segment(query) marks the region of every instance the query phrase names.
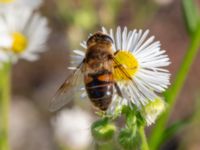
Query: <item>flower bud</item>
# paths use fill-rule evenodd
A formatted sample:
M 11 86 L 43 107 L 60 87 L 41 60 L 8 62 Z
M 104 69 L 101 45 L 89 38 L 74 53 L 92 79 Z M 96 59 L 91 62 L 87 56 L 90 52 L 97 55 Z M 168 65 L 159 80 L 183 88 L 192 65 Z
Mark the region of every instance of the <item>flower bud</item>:
M 108 118 L 104 118 L 102 119 L 97 121 L 92 124 L 91 131 L 93 138 L 98 142 L 106 142 L 112 139 L 116 130 L 116 128 L 114 124 L 110 122 L 109 122 Z
M 159 97 L 157 98 L 153 101 L 149 102 L 147 105 L 142 108 L 141 113 L 142 115 L 145 119 L 148 126 L 155 122 L 155 121 L 160 114 L 165 110 L 166 106 L 166 104 L 164 100 L 163 100 Z
M 121 130 L 119 134 L 118 139 L 120 146 L 125 150 L 130 150 L 137 149 L 139 146 L 140 142 L 140 138 L 137 131 L 137 128 L 133 129 L 125 128 Z

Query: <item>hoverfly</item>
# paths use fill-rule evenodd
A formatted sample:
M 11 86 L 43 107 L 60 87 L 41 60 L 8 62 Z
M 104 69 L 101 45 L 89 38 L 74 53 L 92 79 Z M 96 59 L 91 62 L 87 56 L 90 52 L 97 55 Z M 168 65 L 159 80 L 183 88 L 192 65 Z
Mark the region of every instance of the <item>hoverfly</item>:
M 72 99 L 71 95 L 73 94 L 74 90 L 78 83 L 78 79 L 82 73 L 84 80 L 85 88 L 88 96 L 93 105 L 102 111 L 106 111 L 111 103 L 114 91 L 116 91 L 119 96 L 123 98 L 120 88 L 115 80 L 114 71 L 117 71 L 120 76 L 127 79 L 132 80 L 131 76 L 130 76 L 126 70 L 126 68 L 115 59 L 115 56 L 119 51 L 113 52 L 112 47 L 113 41 L 111 37 L 104 33 L 99 31 L 90 36 L 86 43 L 87 47 L 85 58 L 83 60 L 77 67 L 71 75 L 65 81 L 60 87 L 57 91 L 56 95 L 52 100 L 49 108 L 53 111 L 58 109 L 67 103 Z

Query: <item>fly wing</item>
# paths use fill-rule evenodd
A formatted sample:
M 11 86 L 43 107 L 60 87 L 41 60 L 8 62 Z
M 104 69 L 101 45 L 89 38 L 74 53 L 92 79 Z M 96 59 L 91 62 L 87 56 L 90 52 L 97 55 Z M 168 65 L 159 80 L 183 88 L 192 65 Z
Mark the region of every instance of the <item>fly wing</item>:
M 68 103 L 72 100 L 73 100 L 73 94 L 79 86 L 78 86 L 81 82 L 80 80 L 82 76 L 81 68 L 82 68 L 84 63 L 82 62 L 74 71 L 65 81 L 60 87 L 57 91 L 53 98 L 51 100 L 49 106 L 49 110 L 53 112 L 59 109 Z

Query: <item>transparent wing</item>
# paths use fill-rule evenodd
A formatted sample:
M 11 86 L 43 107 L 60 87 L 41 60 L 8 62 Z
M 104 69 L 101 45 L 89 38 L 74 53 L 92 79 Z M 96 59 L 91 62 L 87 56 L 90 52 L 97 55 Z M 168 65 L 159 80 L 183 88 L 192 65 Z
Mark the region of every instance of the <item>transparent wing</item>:
M 68 103 L 72 100 L 73 100 L 73 94 L 79 86 L 76 85 L 80 85 L 81 82 L 82 84 L 82 75 L 81 68 L 82 68 L 84 63 L 82 62 L 74 71 L 65 81 L 60 87 L 57 91 L 53 98 L 51 100 L 49 106 L 49 110 L 51 111 L 55 111 L 59 109 Z

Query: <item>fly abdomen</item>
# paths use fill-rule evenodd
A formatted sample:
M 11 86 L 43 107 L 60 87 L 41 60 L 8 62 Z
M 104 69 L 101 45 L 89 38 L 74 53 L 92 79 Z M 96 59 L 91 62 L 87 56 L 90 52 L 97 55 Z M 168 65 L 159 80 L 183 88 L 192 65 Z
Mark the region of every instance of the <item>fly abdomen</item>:
M 94 74 L 90 74 L 84 78 L 86 81 L 89 77 L 91 80 L 90 82 L 86 82 L 86 87 L 87 93 L 91 101 L 95 106 L 104 111 L 107 110 L 108 107 L 112 100 L 113 90 L 113 78 L 112 73 L 106 70 L 105 72 L 105 70 Z

